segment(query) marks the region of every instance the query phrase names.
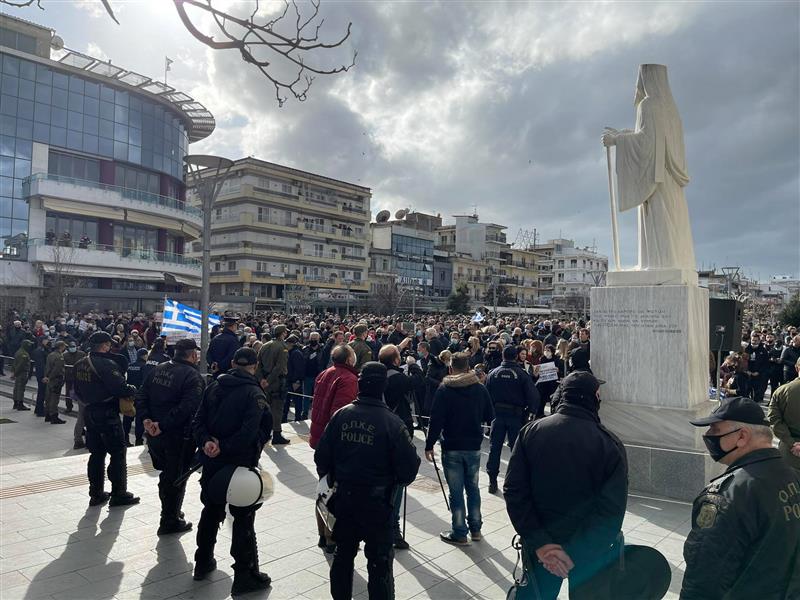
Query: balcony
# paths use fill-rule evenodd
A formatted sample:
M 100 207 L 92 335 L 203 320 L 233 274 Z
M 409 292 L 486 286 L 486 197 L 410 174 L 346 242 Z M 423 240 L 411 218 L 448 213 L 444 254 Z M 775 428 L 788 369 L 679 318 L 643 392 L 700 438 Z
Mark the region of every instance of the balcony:
M 329 225 L 321 225 L 305 222 L 301 220 L 293 221 L 267 219 L 266 217 L 258 218 L 257 213 L 243 211 L 235 214 L 212 219 L 212 226 L 214 230 L 231 227 L 236 228 L 240 225 L 245 225 L 293 234 L 299 233 L 310 237 L 327 238 L 333 238 L 345 240 L 366 240 L 366 234 L 356 234 L 351 226 L 345 224 Z
M 166 275 L 170 275 L 182 283 L 199 285 L 201 273 L 201 263 L 197 260 L 183 255 L 140 248 L 131 248 L 91 243 L 58 241 L 54 243 L 45 239 L 33 239 L 28 241 L 28 254 L 30 262 L 40 264 L 46 272 L 54 272 L 73 277 L 87 276 L 153 280 L 164 280 Z
M 203 225 L 203 214 L 201 210 L 178 199 L 135 189 L 91 181 L 44 173 L 36 173 L 25 179 L 23 186 L 25 197 L 43 197 L 46 209 L 48 200 L 61 201 L 65 200 L 76 205 L 66 209 L 90 215 L 94 206 L 107 212 L 109 208 L 119 210 L 119 220 L 128 220 L 145 223 L 154 217 L 170 219 L 163 227 L 198 237 Z M 185 230 L 185 224 L 193 226 L 194 231 Z M 137 211 L 126 215 L 123 211 Z M 136 213 L 140 213 L 142 218 L 136 218 Z

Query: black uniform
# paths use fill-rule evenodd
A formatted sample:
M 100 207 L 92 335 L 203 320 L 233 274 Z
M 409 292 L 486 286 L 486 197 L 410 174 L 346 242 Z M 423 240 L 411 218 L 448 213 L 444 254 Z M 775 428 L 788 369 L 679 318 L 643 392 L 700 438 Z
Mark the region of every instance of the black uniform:
M 353 563 L 361 540 L 365 541 L 365 553 L 368 563 L 368 591 L 371 600 L 394 598 L 394 584 L 392 569 L 394 538 L 392 528 L 393 496 L 395 486 L 407 486 L 415 479 L 420 462 L 406 426 L 398 416 L 392 413 L 381 399 L 360 395 L 353 403 L 337 411 L 330 420 L 315 452 L 315 461 L 319 476 L 330 475 L 338 485 L 333 511 L 336 518 L 333 534 L 337 547 L 330 573 L 331 596 L 335 600 L 352 598 Z
M 759 373 L 751 376 L 751 383 L 752 389 L 751 396 L 754 401 L 758 403 L 762 402 L 768 381 L 770 369 L 769 352 L 765 345 L 762 343 L 757 346 L 748 345 L 745 351 L 749 356 L 749 365 L 748 370 L 752 373 Z
M 174 359 L 156 366 L 147 376 L 136 394 L 137 417 L 144 421 L 148 419 L 158 424 L 161 433 L 155 437 L 148 435 L 148 449 L 154 466 L 160 473 L 158 486 L 161 503 L 161 524 L 167 526 L 178 522 L 181 517 L 181 508 L 185 492 L 185 484 L 175 487 L 174 482 L 188 468 L 196 447 L 191 437 L 191 424 L 200 402 L 204 387 L 204 380 L 194 365 L 181 359 Z
M 34 375 L 37 381 L 37 392 L 34 413 L 37 416 L 45 416 L 45 403 L 47 392 L 47 384 L 42 380 L 45 376 L 45 368 L 47 356 L 50 351 L 49 343 L 46 347 L 40 338 L 37 342 L 37 347 L 29 353 L 33 364 Z
M 752 599 L 779 600 L 800 598 L 800 475 L 786 463 L 777 449 L 767 448 L 753 451 L 734 462 L 724 474 L 714 479 L 695 500 L 692 513 L 692 529 L 683 548 L 686 565 L 680 598 L 684 600 L 748 600 Z
M 216 362 L 218 370 L 215 374 L 219 375 L 228 371 L 231 367 L 231 362 L 236 351 L 241 345 L 238 336 L 231 329 L 224 328 L 220 333 L 211 340 L 208 349 L 206 358 L 209 368 Z
M 548 543 L 560 544 L 576 564 L 569 577 L 570 590 L 586 581 L 614 559 L 615 551 L 612 547 L 620 531 L 625 512 L 627 499 L 627 463 L 625 450 L 620 440 L 601 425 L 596 407 L 592 408 L 589 402 L 573 403 L 573 398 L 565 398 L 554 415 L 527 424 L 521 431 L 511 454 L 504 484 L 504 492 L 507 510 L 514 528 L 522 537 L 524 550 L 534 570 L 542 600 L 555 599 L 563 581 L 546 571 L 538 562 L 534 550 Z
M 780 341 L 776 341 L 772 346 L 767 346 L 770 363 L 769 370 L 769 382 L 771 393 L 775 393 L 773 392 L 784 383 L 783 378 L 783 368 L 781 362 L 781 357 L 784 347 Z
M 210 501 L 206 487 L 208 483 L 221 468 L 227 465 L 255 467 L 263 447 L 272 434 L 272 419 L 264 393 L 253 376 L 241 369 L 232 369 L 208 385 L 203 395 L 202 401 L 193 421 L 193 432 L 203 470 L 201 480 L 201 500 L 203 507 L 197 531 L 197 549 L 194 559 L 197 565 L 213 564 L 214 550 L 219 525 L 225 520 L 226 504 L 215 504 Z M 250 507 L 229 507 L 233 517 L 231 553 L 235 561 L 234 568 L 237 574 L 257 570 L 258 560 L 254 522 L 255 512 L 261 505 Z M 202 451 L 203 446 L 214 438 L 219 441 L 220 453 L 216 458 L 209 458 Z
M 119 398 L 133 396 L 136 391 L 134 387 L 127 385 L 124 374 L 114 357 L 108 353 L 91 352 L 88 356 L 80 360 L 75 366 L 75 388 L 79 397 L 86 405 L 85 411 L 86 445 L 90 452 L 87 470 L 90 497 L 94 499 L 103 497 L 105 458 L 107 453 L 110 457 L 108 473 L 112 485 L 111 498 L 124 496 L 127 491 L 126 449 L 123 437 L 123 430 L 119 412 Z

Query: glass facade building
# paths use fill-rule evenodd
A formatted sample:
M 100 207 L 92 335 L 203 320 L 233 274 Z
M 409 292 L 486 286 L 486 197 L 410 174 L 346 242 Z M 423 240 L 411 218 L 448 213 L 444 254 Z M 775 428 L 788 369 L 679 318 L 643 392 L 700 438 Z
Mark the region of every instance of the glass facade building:
M 173 87 L 108 62 L 65 48 L 53 30 L 0 13 L 0 249 L 5 268 L 0 269 L 0 286 L 6 290 L 5 305 L 38 309 L 65 267 L 72 273 L 70 287 L 64 291 L 64 306 L 79 308 L 132 307 L 170 293 L 188 293 L 188 288 L 200 285 L 200 264 L 185 254 L 188 244 L 199 238 L 202 228 L 202 211 L 187 205 L 183 166 L 189 143 L 208 137 L 216 125 L 213 117 L 201 104 Z M 151 296 L 126 293 L 146 290 Z
M 173 194 L 182 180 L 182 159 L 187 154 L 188 141 L 185 129 L 180 119 L 158 103 L 129 92 L 10 55 L 3 54 L 0 87 L 0 237 L 27 233 L 28 207 L 23 195 L 22 180 L 31 175 L 32 146 L 34 142 L 46 144 L 52 149 L 56 148 L 141 167 L 164 174 L 174 179 Z
M 423 286 L 426 290 L 433 285 L 433 260 L 434 244 L 432 240 L 392 233 L 392 252 L 394 259 L 394 271 L 398 275 L 400 284 Z

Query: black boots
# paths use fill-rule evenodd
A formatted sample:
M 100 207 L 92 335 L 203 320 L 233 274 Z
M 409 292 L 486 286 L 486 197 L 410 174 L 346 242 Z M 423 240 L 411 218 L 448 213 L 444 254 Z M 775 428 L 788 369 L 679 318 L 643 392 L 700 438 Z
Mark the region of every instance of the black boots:
M 394 532 L 394 536 L 393 547 L 399 550 L 406 550 L 410 548 L 409 544 L 404 538 L 400 529 L 397 527 Z
M 489 475 L 490 482 L 489 486 L 488 491 L 491 494 L 497 493 L 498 489 L 497 476 L 495 475 Z
M 133 505 L 140 503 L 140 498 L 135 496 L 131 493 L 126 491 L 121 493 L 115 493 L 110 496 L 109 502 L 109 506 L 113 507 L 117 507 Z
M 172 519 L 166 520 L 162 519 L 159 527 L 157 531 L 157 536 L 188 532 L 192 529 L 192 523 L 186 521 L 182 518 L 178 518 L 176 519 Z
M 241 595 L 270 588 L 271 582 L 271 578 L 266 574 L 261 572 L 257 569 L 242 571 L 235 571 L 234 579 L 231 590 L 231 596 Z
M 107 492 L 102 491 L 94 493 L 90 492 L 90 498 L 89 505 L 90 507 L 99 506 L 105 504 L 109 500 L 110 494 Z
M 272 442 L 273 445 L 278 445 L 289 444 L 290 442 L 288 439 L 284 438 L 280 432 L 275 432 L 277 433 L 273 433 Z
M 58 415 L 57 414 L 55 415 L 51 415 L 48 420 L 49 423 L 54 424 L 64 424 L 67 422 L 64 420 L 60 419 Z
M 12 406 L 14 410 L 23 411 L 30 411 L 30 408 L 26 406 L 23 403 L 19 402 L 21 403 L 16 403 Z
M 216 560 L 212 558 L 210 561 L 196 561 L 193 574 L 193 579 L 196 581 L 200 581 L 204 580 L 207 576 L 217 568 L 217 564 Z

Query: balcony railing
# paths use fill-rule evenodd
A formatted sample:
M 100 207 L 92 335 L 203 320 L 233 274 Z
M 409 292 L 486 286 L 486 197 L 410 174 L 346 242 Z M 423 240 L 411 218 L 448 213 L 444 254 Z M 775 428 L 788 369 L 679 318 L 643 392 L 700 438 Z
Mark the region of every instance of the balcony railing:
M 62 254 L 58 260 L 67 263 L 80 263 L 78 256 L 72 253 L 84 250 L 89 251 L 113 253 L 123 258 L 140 261 L 177 264 L 199 269 L 202 263 L 196 259 L 180 254 L 158 251 L 152 249 L 127 247 L 99 244 L 92 242 L 64 240 L 66 239 L 35 238 L 28 240 L 28 247 L 41 247 L 50 246 L 58 249 Z
M 203 215 L 202 210 L 189 205 L 182 200 L 145 191 L 92 181 L 45 173 L 35 173 L 23 181 L 23 193 L 29 197 L 31 183 L 41 181 L 50 181 L 103 190 L 120 194 L 124 199 L 138 201 L 158 207 L 169 208 L 187 213 L 202 220 Z

